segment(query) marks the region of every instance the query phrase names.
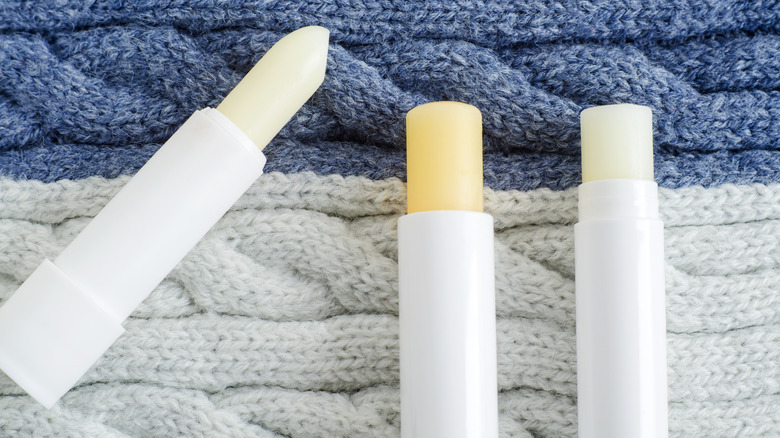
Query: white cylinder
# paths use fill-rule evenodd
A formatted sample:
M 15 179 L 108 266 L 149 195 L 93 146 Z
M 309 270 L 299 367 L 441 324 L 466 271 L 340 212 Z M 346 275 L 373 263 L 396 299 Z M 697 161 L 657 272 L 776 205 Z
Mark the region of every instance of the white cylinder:
M 47 409 L 52 407 L 56 401 L 78 381 L 81 377 L 124 331 L 120 321 L 116 320 L 97 305 L 93 299 L 75 284 L 57 267 L 50 260 L 45 260 L 10 298 L 0 308 L 0 369 Z
M 119 321 L 124 320 L 149 294 L 262 173 L 265 158 L 259 148 L 228 119 L 217 110 L 207 108 L 193 114 L 53 262 L 77 284 L 91 293 L 95 300 Z
M 89 368 L 122 333 L 122 322 L 203 236 L 261 174 L 265 159 L 260 149 L 228 119 L 215 109 L 196 111 L 53 262 L 46 260 L 0 308 L 0 369 L 46 407 L 51 407 Z
M 616 179 L 595 181 L 582 184 L 579 190 L 580 222 L 575 225 L 575 261 L 578 415 L 579 438 L 667 438 L 667 391 L 663 240 L 663 223 L 658 219 L 657 186 L 653 181 Z
M 405 438 L 488 438 L 497 436 L 496 336 L 493 239 L 493 218 L 486 213 L 467 211 L 428 211 L 410 214 L 398 219 L 398 236 L 401 402 L 401 435 Z

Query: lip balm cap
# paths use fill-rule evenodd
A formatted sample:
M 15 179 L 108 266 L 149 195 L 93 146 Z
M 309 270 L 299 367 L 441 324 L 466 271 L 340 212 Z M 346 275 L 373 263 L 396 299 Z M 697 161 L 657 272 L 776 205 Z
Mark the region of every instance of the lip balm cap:
M 586 109 L 580 114 L 581 128 L 582 178 L 583 182 L 608 179 L 635 179 L 654 180 L 653 167 L 652 113 L 649 107 L 630 104 L 617 104 L 615 105 L 597 106 Z
M 483 211 L 482 117 L 480 111 L 475 107 L 461 102 L 432 102 L 414 108 L 408 112 L 406 119 L 407 141 L 407 191 L 408 213 L 436 210 L 458 210 Z

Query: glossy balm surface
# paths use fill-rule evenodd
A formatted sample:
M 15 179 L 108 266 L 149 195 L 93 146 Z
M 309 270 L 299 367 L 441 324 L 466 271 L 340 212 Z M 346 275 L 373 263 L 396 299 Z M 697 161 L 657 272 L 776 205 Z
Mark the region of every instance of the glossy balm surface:
M 483 211 L 482 119 L 480 111 L 473 106 L 458 102 L 434 102 L 419 106 L 408 112 L 406 121 L 407 137 L 407 191 L 408 213 L 437 210 L 454 210 Z
M 652 181 L 654 179 L 653 164 L 652 113 L 649 107 L 630 104 L 617 104 L 588 108 L 581 112 L 582 174 L 583 183 L 606 179 L 635 179 Z
M 216 109 L 226 116 L 260 148 L 264 148 L 320 86 L 324 79 L 327 60 L 329 33 L 327 29 L 317 26 L 309 26 L 290 33 L 275 44 L 258 62 L 220 104 Z

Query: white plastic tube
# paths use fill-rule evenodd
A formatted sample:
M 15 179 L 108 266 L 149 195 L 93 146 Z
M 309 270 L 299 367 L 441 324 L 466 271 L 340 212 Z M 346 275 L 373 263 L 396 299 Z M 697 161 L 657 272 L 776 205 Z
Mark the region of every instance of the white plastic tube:
M 579 438 L 665 438 L 668 432 L 667 421 L 666 341 L 664 289 L 663 223 L 658 218 L 657 184 L 652 180 L 652 154 L 648 170 L 646 148 L 653 148 L 649 134 L 652 128 L 649 108 L 616 105 L 594 108 L 589 116 L 583 113 L 583 173 L 588 181 L 579 186 L 579 222 L 575 226 L 575 265 L 578 413 Z M 592 155 L 591 139 L 599 134 L 621 149 L 617 160 L 603 144 L 593 148 L 603 156 L 598 169 L 586 169 L 585 155 Z M 626 134 L 608 138 L 610 126 L 621 125 Z M 601 179 L 606 174 L 645 176 L 650 179 L 613 178 Z M 641 127 L 639 135 L 626 128 L 629 121 Z M 637 144 L 638 154 L 625 150 L 632 141 Z M 627 135 L 631 141 L 620 143 Z
M 496 330 L 495 319 L 493 236 L 493 219 L 489 214 L 470 211 L 441 210 L 412 213 L 399 219 L 398 226 L 399 289 L 400 297 L 401 416 L 402 437 L 407 438 L 484 438 L 497 436 Z
M 73 281 L 87 290 L 95 291 L 94 300 L 118 321 L 123 321 L 252 184 L 261 174 L 266 159 L 258 147 L 225 116 L 215 109 L 208 108 L 195 113 L 185 123 L 69 245 L 54 261 Z
M 414 108 L 407 115 L 407 214 L 398 220 L 399 310 L 400 339 L 401 433 L 402 438 L 496 438 L 498 433 L 493 235 L 493 218 L 483 210 L 482 118 L 477 107 L 457 102 L 432 102 Z
M 0 368 L 46 407 L 51 407 L 81 376 L 124 331 L 121 324 L 155 287 L 262 173 L 265 157 L 258 147 L 229 120 L 217 110 L 208 108 L 195 113 L 180 128 L 53 262 L 43 263 L 0 309 Z
M 275 44 L 216 109 L 208 108 L 195 112 L 53 262 L 46 260 L 0 308 L 0 369 L 48 409 L 89 369 L 123 331 L 121 324 L 261 174 L 265 161 L 262 149 L 317 89 L 324 79 L 328 46 L 328 30 L 311 25 L 291 33 Z

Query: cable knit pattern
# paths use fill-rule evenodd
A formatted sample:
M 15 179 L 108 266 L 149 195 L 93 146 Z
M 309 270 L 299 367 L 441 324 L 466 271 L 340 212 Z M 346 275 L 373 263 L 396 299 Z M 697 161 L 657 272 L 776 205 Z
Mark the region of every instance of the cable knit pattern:
M 396 220 L 404 210 L 405 185 L 397 179 L 270 173 L 263 175 L 126 322 L 127 331 L 86 376 L 53 410 L 45 410 L 0 374 L 0 436 L 54 436 L 385 437 L 399 434 L 396 253 Z M 660 189 L 661 213 L 666 225 L 670 432 L 673 437 L 777 436 L 780 426 L 780 274 L 780 184 Z M 496 221 L 496 274 L 500 427 L 502 437 L 576 437 L 576 355 L 574 339 L 573 230 L 577 212 L 575 190 L 487 191 L 485 205 Z M 93 178 L 52 183 L 0 179 L 0 298 L 7 298 L 44 257 L 54 257 L 128 180 Z
M 7 1 L 0 4 L 0 174 L 17 179 L 56 180 L 133 174 L 195 109 L 217 104 L 271 45 L 285 33 L 308 24 L 324 25 L 332 32 L 327 78 L 319 91 L 268 147 L 268 170 L 366 176 L 373 179 L 404 178 L 404 114 L 416 104 L 443 99 L 464 101 L 483 109 L 485 127 L 485 172 L 487 185 L 497 190 L 566 189 L 579 183 L 578 113 L 586 106 L 627 101 L 651 106 L 655 112 L 657 181 L 667 188 L 780 182 L 780 60 L 780 5 L 773 1 L 720 1 L 690 0 L 671 2 L 548 1 L 429 2 L 400 0 L 366 0 L 322 2 L 144 0 L 133 2 L 63 0 L 55 3 Z
M 306 25 L 322 25 L 332 31 L 327 74 L 322 87 L 264 150 L 269 161 L 261 178 L 153 292 L 125 324 L 127 331 L 54 409 L 45 410 L 0 372 L 0 436 L 171 437 L 386 437 L 399 435 L 396 221 L 405 206 L 404 115 L 413 106 L 435 100 L 460 100 L 480 107 L 484 118 L 486 207 L 495 217 L 500 430 L 502 437 L 575 437 L 577 429 L 572 225 L 577 218 L 576 186 L 580 181 L 579 112 L 593 105 L 626 102 L 648 105 L 654 110 L 655 166 L 665 224 L 670 417 L 670 437 L 780 437 L 780 145 L 780 3 L 773 1 L 684 0 L 631 2 L 551 0 L 425 1 L 390 0 L 284 1 L 234 0 L 49 1 L 0 1 L 0 302 L 6 299 L 45 257 L 54 258 L 195 109 L 216 105 L 268 49 L 286 33 Z

